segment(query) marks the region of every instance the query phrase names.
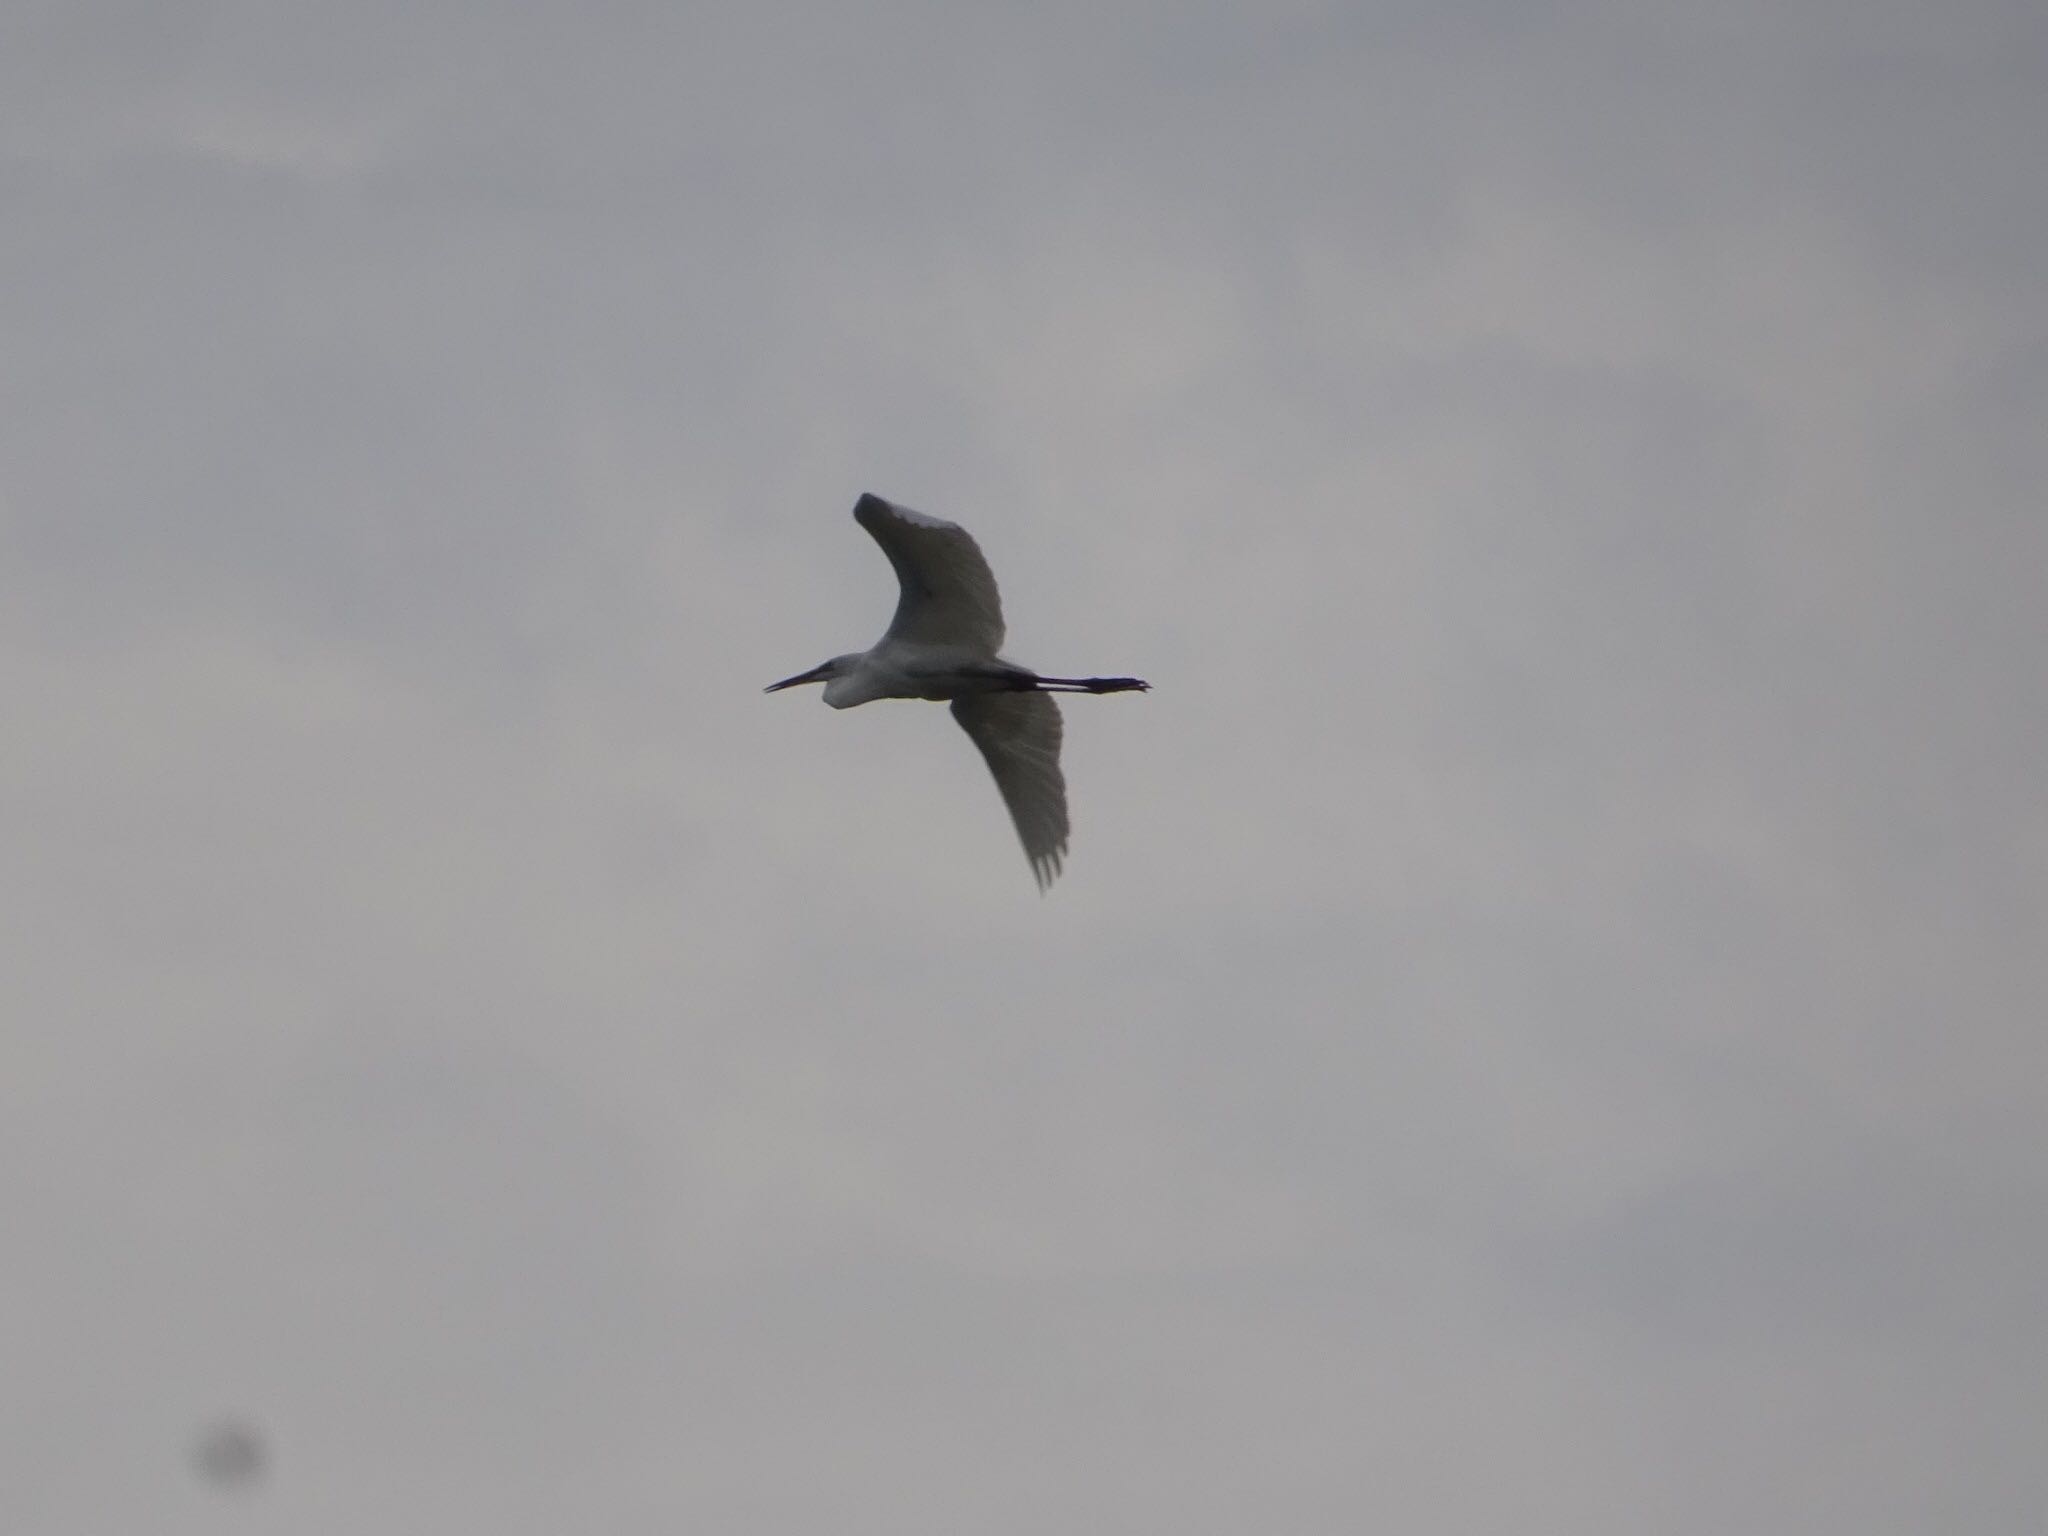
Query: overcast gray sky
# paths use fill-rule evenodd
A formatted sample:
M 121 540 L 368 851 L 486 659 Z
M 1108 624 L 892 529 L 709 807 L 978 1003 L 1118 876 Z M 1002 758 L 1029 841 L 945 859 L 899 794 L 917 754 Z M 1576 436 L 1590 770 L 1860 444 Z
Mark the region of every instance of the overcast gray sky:
M 2048 13 L 2032 3 L 757 4 L 10 0 L 0 17 L 0 1527 L 10 1533 L 765 1532 L 2039 1533 L 2048 1508 L 2048 810 L 2048 511 Z M 1002 577 L 1015 657 L 1048 670 L 1141 673 L 1155 693 L 1069 703 L 1073 860 L 1041 901 L 977 756 L 940 709 L 894 703 L 842 714 L 760 685 L 873 639 L 894 601 L 889 569 L 847 514 L 863 489 L 965 522 Z M 261 1435 L 268 1474 L 239 1489 L 207 1483 L 194 1455 L 223 1422 Z

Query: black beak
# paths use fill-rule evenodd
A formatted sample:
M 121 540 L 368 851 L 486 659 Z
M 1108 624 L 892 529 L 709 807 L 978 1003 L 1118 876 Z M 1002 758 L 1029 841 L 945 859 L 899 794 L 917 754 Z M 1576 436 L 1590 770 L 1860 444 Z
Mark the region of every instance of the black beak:
M 763 692 L 773 692 L 800 685 L 825 681 L 828 675 L 830 663 L 826 663 L 801 674 L 790 677 L 767 686 Z

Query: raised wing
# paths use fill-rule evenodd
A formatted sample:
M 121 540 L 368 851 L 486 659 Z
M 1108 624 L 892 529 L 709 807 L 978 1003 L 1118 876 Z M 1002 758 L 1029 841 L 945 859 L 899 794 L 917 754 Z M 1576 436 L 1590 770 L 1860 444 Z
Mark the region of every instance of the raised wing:
M 951 711 L 982 753 L 1008 809 L 1041 891 L 1048 888 L 1060 871 L 1067 845 L 1069 827 L 1064 780 L 1059 761 L 1063 721 L 1053 697 L 1048 693 L 1032 691 L 971 694 L 954 698 Z
M 876 539 L 894 567 L 901 586 L 901 598 L 885 638 L 926 644 L 960 646 L 994 657 L 1003 642 L 1004 628 L 996 582 L 973 537 L 957 525 L 894 504 L 866 493 L 853 509 L 856 520 Z

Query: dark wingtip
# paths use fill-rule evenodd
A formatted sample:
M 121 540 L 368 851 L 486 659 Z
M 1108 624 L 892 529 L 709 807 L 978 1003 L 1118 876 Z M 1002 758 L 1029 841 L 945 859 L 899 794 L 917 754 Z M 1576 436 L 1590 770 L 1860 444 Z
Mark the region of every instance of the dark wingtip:
M 890 510 L 890 503 L 871 492 L 863 492 L 858 499 L 854 511 L 855 516 L 883 514 Z

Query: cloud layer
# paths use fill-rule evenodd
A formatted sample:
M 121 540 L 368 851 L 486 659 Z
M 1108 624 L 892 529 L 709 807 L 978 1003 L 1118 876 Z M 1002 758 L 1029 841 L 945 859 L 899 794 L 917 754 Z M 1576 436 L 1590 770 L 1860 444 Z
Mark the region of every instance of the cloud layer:
M 2044 1503 L 2048 1136 L 2043 521 L 2045 29 L 2029 7 L 1791 6 L 852 6 L 19 6 L 0 58 L 0 697 L 7 705 L 0 1071 L 0 1523 L 27 1531 L 216 1530 L 227 1500 L 292 1530 L 536 1531 L 662 1523 L 731 1530 L 1652 1531 L 2027 1529 Z M 1041 903 L 977 759 L 939 711 L 896 705 L 836 715 L 758 686 L 873 638 L 890 611 L 889 571 L 845 513 L 864 488 L 964 521 L 991 555 L 1025 662 L 1152 677 L 1153 695 L 1071 703 L 1074 862 Z M 265 1479 L 225 1489 L 193 1475 L 193 1445 L 224 1419 L 262 1433 Z

